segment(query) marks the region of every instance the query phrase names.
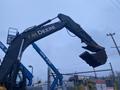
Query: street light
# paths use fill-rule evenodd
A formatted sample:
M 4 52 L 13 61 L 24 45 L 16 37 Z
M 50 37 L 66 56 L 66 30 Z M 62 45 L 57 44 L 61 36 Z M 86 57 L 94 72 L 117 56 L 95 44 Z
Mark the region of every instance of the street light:
M 27 67 L 31 68 L 32 72 L 32 76 L 33 74 L 33 67 L 34 66 L 30 65 Z
M 32 76 L 33 74 L 33 66 L 32 65 L 28 65 L 29 68 L 31 68 Z M 32 87 L 34 85 L 32 82 Z M 32 77 L 32 81 L 33 83 L 33 79 Z

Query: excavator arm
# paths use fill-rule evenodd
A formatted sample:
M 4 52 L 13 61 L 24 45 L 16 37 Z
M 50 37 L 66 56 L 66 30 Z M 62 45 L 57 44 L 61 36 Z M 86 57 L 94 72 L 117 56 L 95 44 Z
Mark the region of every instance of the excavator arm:
M 81 58 L 86 61 L 89 65 L 95 67 L 104 64 L 106 62 L 107 56 L 105 52 L 105 48 L 102 47 L 95 42 L 82 28 L 69 17 L 63 14 L 59 14 L 57 17 L 61 20 L 59 21 L 48 25 L 44 25 L 48 23 L 53 20 L 51 19 L 37 26 L 35 26 L 26 30 L 22 33 L 16 36 L 9 47 L 6 54 L 0 67 L 0 83 L 4 83 L 5 82 L 4 80 L 9 74 L 14 65 L 18 60 L 19 62 L 24 51 L 28 46 L 34 42 L 47 36 L 55 32 L 60 30 L 65 27 L 66 28 L 71 32 L 75 34 L 78 38 L 80 38 L 82 42 L 83 42 L 88 46 L 84 47 L 84 48 L 94 53 L 92 53 L 92 54 L 88 52 L 87 51 L 80 55 Z
M 99 66 L 105 63 L 107 59 L 107 54 L 106 56 L 105 48 L 97 44 L 86 32 L 82 29 L 80 25 L 75 22 L 69 17 L 65 15 L 61 14 L 59 14 L 58 17 L 61 21 L 65 23 L 65 27 L 71 32 L 73 33 L 81 39 L 81 42 L 83 42 L 88 46 L 83 46 L 83 48 L 89 50 L 87 51 L 95 52 L 93 53 L 92 54 L 86 51 L 81 54 L 80 57 L 87 62 L 90 66 L 95 67 Z

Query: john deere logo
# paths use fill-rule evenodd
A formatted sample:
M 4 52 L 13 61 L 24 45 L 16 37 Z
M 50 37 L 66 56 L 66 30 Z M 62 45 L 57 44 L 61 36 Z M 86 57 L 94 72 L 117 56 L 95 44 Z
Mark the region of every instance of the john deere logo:
M 41 35 L 46 33 L 56 28 L 54 27 L 56 26 L 52 26 L 45 28 L 41 30 L 37 31 L 38 35 Z

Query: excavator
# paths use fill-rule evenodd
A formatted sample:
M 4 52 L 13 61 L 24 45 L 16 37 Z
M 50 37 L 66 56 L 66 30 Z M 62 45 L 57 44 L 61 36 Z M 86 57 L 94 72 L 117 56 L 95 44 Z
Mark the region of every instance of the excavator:
M 21 60 L 22 55 L 26 48 L 30 45 L 36 41 L 41 39 L 47 36 L 65 28 L 67 29 L 74 34 L 79 38 L 81 39 L 81 42 L 86 44 L 87 45 L 82 47 L 87 50 L 78 56 L 83 59 L 86 63 L 95 68 L 106 63 L 107 59 L 107 55 L 104 47 L 101 46 L 94 41 L 86 32 L 81 26 L 74 21 L 68 16 L 63 14 L 58 14 L 57 17 L 50 19 L 46 21 L 39 25 L 31 27 L 27 29 L 23 32 L 17 35 L 16 36 L 12 41 L 8 49 L 4 58 L 3 57 L 3 62 L 1 63 L 0 70 L 0 83 L 1 87 L 6 87 L 7 90 L 26 90 L 25 86 L 24 84 L 24 88 L 19 86 L 20 87 L 16 87 L 16 79 L 18 72 L 19 68 L 19 64 Z M 60 20 L 54 23 L 48 24 L 49 23 L 55 19 L 58 18 Z

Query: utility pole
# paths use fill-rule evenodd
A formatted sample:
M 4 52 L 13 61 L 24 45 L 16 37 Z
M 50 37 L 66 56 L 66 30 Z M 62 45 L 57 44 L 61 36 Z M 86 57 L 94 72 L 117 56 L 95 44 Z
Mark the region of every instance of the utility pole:
M 95 77 L 96 80 L 97 78 L 97 74 L 94 67 L 93 69 Z
M 115 75 L 113 68 L 111 63 L 109 63 L 111 70 L 113 78 L 114 85 L 113 83 L 114 87 L 114 90 L 116 90 L 115 87 L 116 86 L 115 83 L 116 82 Z
M 111 70 L 114 80 L 115 78 L 115 74 L 111 63 L 109 63 Z
M 51 80 L 51 70 L 49 66 L 48 69 L 48 83 L 47 90 L 50 90 Z
M 112 39 L 115 45 L 115 47 L 117 50 L 119 55 L 120 55 L 120 51 L 114 38 L 113 35 L 115 35 L 115 33 L 108 33 L 107 36 L 110 36 Z

